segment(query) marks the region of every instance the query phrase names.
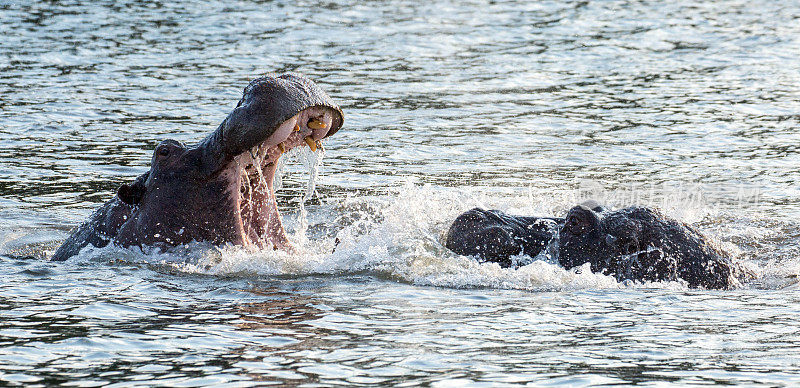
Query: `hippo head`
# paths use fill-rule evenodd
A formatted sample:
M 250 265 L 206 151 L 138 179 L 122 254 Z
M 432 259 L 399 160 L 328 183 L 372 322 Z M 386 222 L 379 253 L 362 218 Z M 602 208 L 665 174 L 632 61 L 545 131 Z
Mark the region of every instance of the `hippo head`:
M 188 147 L 174 140 L 163 141 L 154 149 L 150 170 L 129 184 L 122 185 L 117 192 L 119 200 L 129 206 L 130 212 L 119 228 L 115 241 L 122 246 L 154 245 L 158 246 L 183 244 L 193 241 L 206 241 L 216 244 L 229 243 L 248 246 L 284 248 L 289 245 L 277 209 L 273 184 L 278 158 L 288 149 L 307 145 L 314 150 L 321 146 L 321 141 L 336 132 L 343 125 L 343 115 L 338 106 L 313 82 L 301 76 L 300 75 L 265 76 L 254 80 L 245 88 L 243 96 L 236 107 L 215 131 L 197 145 Z
M 559 233 L 559 263 L 567 269 L 589 263 L 593 272 L 604 273 L 615 277 L 619 280 L 631 279 L 656 281 L 661 280 L 675 280 L 679 277 L 677 259 L 681 256 L 702 255 L 706 253 L 702 248 L 702 237 L 686 226 L 663 216 L 649 208 L 634 207 L 614 211 L 600 212 L 579 205 L 570 210 Z
M 704 236 L 688 225 L 671 219 L 652 209 L 643 207 L 633 207 L 610 211 L 599 211 L 578 205 L 570 210 L 559 232 L 558 256 L 560 264 L 567 269 L 589 263 L 593 272 L 604 273 L 615 277 L 619 280 L 631 279 L 644 281 L 685 280 L 691 287 L 728 288 L 734 283 L 733 268 L 726 253 L 707 241 Z

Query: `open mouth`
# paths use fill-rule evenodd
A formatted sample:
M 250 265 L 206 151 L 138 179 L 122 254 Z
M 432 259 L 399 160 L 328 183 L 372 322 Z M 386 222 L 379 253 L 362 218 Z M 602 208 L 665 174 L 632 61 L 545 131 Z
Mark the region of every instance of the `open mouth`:
M 240 229 L 242 245 L 254 245 L 260 248 L 290 249 L 291 245 L 284 231 L 278 209 L 273 184 L 279 159 L 283 153 L 298 147 L 310 147 L 312 151 L 322 152 L 322 141 L 332 128 L 337 112 L 333 109 L 325 107 L 313 107 L 304 110 L 282 123 L 269 137 L 253 148 L 236 156 L 227 168 L 233 172 L 231 184 L 236 192 L 234 196 L 238 209 L 237 225 Z

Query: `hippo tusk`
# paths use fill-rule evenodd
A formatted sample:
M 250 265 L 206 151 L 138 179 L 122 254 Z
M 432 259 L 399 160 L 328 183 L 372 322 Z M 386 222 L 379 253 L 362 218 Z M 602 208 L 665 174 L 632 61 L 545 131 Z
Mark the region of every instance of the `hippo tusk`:
M 311 119 L 307 124 L 308 128 L 315 130 L 325 129 L 326 127 L 325 123 L 317 119 Z
M 316 151 L 317 150 L 317 146 L 312 136 L 306 136 L 304 139 L 305 143 L 310 147 L 312 151 Z

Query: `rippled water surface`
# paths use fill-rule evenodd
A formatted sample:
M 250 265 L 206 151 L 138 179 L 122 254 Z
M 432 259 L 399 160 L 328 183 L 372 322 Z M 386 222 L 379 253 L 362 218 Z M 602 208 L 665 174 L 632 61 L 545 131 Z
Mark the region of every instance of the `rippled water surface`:
M 324 2 L 0 2 L 0 385 L 263 385 L 396 384 L 421 385 L 566 385 L 691 384 L 800 385 L 799 189 L 800 141 L 800 4 L 796 1 L 622 1 Z M 306 202 L 307 216 L 297 210 L 309 174 L 297 161 L 287 168 L 279 203 L 298 253 L 187 246 L 172 252 L 147 254 L 114 247 L 87 250 L 64 264 L 45 261 L 71 230 L 126 182 L 147 169 L 154 145 L 167 137 L 192 144 L 214 129 L 234 106 L 247 82 L 261 73 L 298 71 L 316 80 L 344 108 L 346 126 L 326 142 L 327 151 L 314 198 Z M 442 235 L 456 215 L 477 205 L 527 215 L 562 215 L 575 201 L 592 196 L 614 206 L 646 204 L 702 229 L 757 274 L 755 279 L 729 291 L 690 290 L 680 283 L 619 283 L 604 275 L 565 270 L 542 260 L 515 271 L 457 256 L 441 246 Z

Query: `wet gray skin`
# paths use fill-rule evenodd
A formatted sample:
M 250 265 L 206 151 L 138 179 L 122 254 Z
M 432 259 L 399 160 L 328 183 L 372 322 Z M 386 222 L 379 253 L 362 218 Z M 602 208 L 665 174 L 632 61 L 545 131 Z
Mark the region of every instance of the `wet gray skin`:
M 473 209 L 458 216 L 448 231 L 445 246 L 458 254 L 474 256 L 481 261 L 496 262 L 505 267 L 513 265 L 511 257 L 519 254 L 535 257 L 551 244 L 560 265 L 568 269 L 589 263 L 592 271 L 613 276 L 618 280 L 653 281 L 684 281 L 692 288 L 728 289 L 750 276 L 747 271 L 731 260 L 727 253 L 711 244 L 706 237 L 688 225 L 668 218 L 650 208 L 632 207 L 609 212 L 593 200 L 570 209 L 565 219 L 511 216 L 495 210 Z
M 122 246 L 146 246 L 169 247 L 194 241 L 280 249 L 292 249 L 281 223 L 272 185 L 278 159 L 285 150 L 300 146 L 319 147 L 322 140 L 338 131 L 343 123 L 343 115 L 340 108 L 313 82 L 299 74 L 269 75 L 255 79 L 245 88 L 242 99 L 216 130 L 195 146 L 187 147 L 174 140 L 165 140 L 157 146 L 153 154 L 150 170 L 129 183 L 121 186 L 115 197 L 98 210 L 68 238 L 54 254 L 51 260 L 67 260 L 89 244 L 101 248 L 112 242 Z
M 533 258 L 540 254 L 549 244 L 558 231 L 564 224 L 565 218 L 531 217 L 509 215 L 497 210 L 486 210 L 478 208 L 474 208 L 458 216 L 451 225 L 445 240 L 445 246 L 456 253 L 467 256 L 472 256 L 481 261 L 495 262 L 506 268 L 516 265 L 512 260 L 512 256 L 523 255 Z M 580 204 L 599 212 L 605 211 L 603 207 L 595 201 L 591 200 Z
M 532 257 L 537 256 L 549 243 L 564 220 L 559 218 L 522 217 L 509 215 L 497 210 L 486 210 L 478 208 L 474 208 L 462 214 L 455 219 L 448 232 L 445 242 L 447 248 L 461 255 L 474 257 L 481 261 L 495 262 L 506 268 L 514 266 L 512 257 L 520 254 Z
M 581 205 L 570 210 L 558 237 L 558 251 L 559 263 L 567 269 L 589 263 L 592 271 L 612 275 L 619 280 L 660 281 L 684 280 L 691 288 L 701 287 L 709 289 L 728 289 L 737 285 L 737 278 L 746 277 L 745 272 L 729 258 L 727 253 L 710 243 L 707 237 L 688 225 L 668 218 L 652 209 L 641 207 L 632 207 L 604 213 L 599 213 Z

